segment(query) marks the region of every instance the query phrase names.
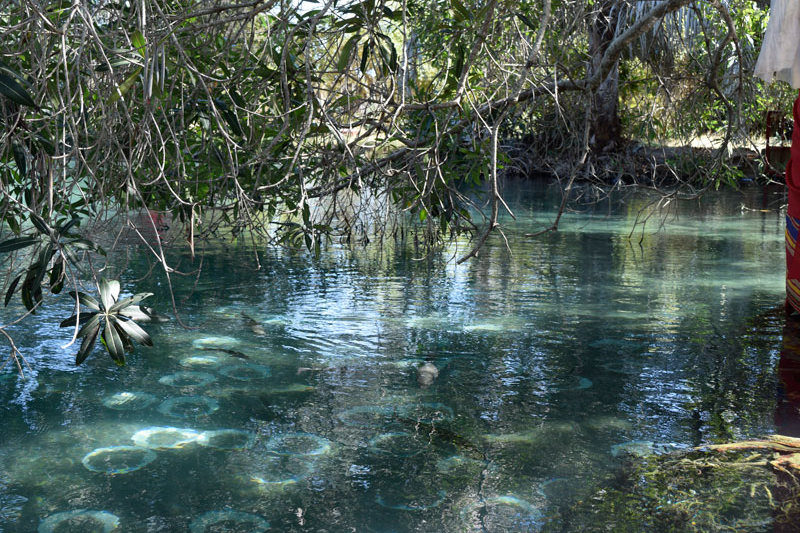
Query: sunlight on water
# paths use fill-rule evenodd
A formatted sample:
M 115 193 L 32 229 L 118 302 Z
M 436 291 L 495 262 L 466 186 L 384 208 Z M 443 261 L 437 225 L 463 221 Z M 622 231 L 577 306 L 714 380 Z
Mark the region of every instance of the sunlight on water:
M 556 530 L 578 504 L 609 479 L 626 460 L 726 439 L 776 431 L 776 365 L 781 343 L 781 322 L 770 318 L 783 299 L 783 228 L 780 214 L 742 211 L 740 196 L 729 195 L 673 209 L 658 224 L 638 225 L 635 217 L 644 201 L 631 197 L 615 211 L 598 205 L 596 213 L 567 213 L 560 231 L 533 239 L 524 236 L 550 221 L 558 198 L 520 192 L 517 219 L 504 221 L 512 255 L 500 238 L 491 239 L 477 260 L 458 265 L 451 259 L 468 249 L 464 239 L 425 260 L 395 241 L 351 252 L 334 246 L 317 260 L 280 250 L 261 251 L 258 271 L 247 248 L 204 256 L 202 283 L 174 278 L 186 331 L 175 321 L 147 325 L 156 347 L 138 348 L 124 368 L 116 368 L 98 348 L 82 367 L 73 366 L 75 346 L 62 351 L 71 334 L 56 324 L 69 313 L 69 301 L 60 301 L 14 331 L 34 369 L 24 378 L 0 372 L 0 532 L 112 530 L 136 532 L 163 531 L 501 531 Z M 153 277 L 135 287 L 156 293 L 153 304 L 166 313 L 170 300 Z M 149 268 L 144 253 L 124 276 L 138 280 Z M 12 302 L 6 316 L 21 309 Z

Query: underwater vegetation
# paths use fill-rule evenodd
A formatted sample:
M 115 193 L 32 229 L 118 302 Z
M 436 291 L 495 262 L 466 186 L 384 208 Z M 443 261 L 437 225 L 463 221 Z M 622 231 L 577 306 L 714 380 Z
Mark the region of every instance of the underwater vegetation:
M 96 531 L 102 533 L 110 533 L 115 531 L 119 531 L 120 519 L 115 515 L 105 511 L 99 511 L 83 509 L 76 509 L 76 510 L 61 512 L 51 515 L 41 522 L 38 528 L 38 533 L 57 533 L 61 531 Z
M 798 523 L 797 499 L 800 494 L 800 476 L 777 472 L 769 467 L 770 451 L 738 451 L 719 453 L 696 449 L 660 455 L 631 455 L 620 473 L 600 486 L 591 496 L 582 500 L 563 512 L 561 530 L 638 532 L 643 531 L 726 531 L 761 532 L 783 524 Z

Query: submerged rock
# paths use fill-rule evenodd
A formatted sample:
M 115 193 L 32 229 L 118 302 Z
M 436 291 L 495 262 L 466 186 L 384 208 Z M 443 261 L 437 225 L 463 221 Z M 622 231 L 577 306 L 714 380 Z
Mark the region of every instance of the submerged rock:
M 628 455 L 635 457 L 647 457 L 655 454 L 655 446 L 654 442 L 650 441 L 636 440 L 638 441 L 630 441 L 614 445 L 611 448 L 611 452 L 612 456 L 617 457 Z
M 264 327 L 257 321 L 242 311 L 241 315 L 246 326 L 250 329 L 253 334 L 260 336 L 266 336 L 267 333 Z
M 429 362 L 428 362 L 417 368 L 417 380 L 420 386 L 425 387 L 430 386 L 439 375 L 439 370 L 436 366 Z

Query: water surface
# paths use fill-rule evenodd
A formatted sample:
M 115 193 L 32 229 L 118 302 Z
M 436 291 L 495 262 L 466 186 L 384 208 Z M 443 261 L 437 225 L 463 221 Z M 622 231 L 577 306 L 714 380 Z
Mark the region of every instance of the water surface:
M 522 531 L 576 529 L 569 510 L 610 478 L 630 454 L 660 452 L 777 431 L 794 424 L 780 415 L 778 366 L 783 324 L 775 310 L 783 300 L 783 225 L 781 213 L 742 209 L 760 206 L 760 192 L 732 193 L 672 204 L 643 222 L 651 198 L 639 194 L 614 205 L 603 202 L 566 215 L 559 231 L 533 239 L 525 235 L 547 225 L 560 198 L 520 187 L 513 207 L 518 219 L 503 222 L 511 253 L 500 238 L 492 238 L 477 259 L 456 266 L 453 259 L 469 249 L 463 240 L 429 256 L 395 239 L 355 251 L 333 246 L 315 260 L 304 253 L 233 245 L 204 254 L 200 278 L 174 276 L 184 329 L 176 321 L 148 326 L 156 347 L 138 347 L 125 368 L 116 368 L 99 348 L 79 369 L 72 365 L 75 348 L 61 349 L 69 334 L 55 325 L 70 309 L 66 298 L 12 331 L 33 368 L 24 378 L 0 373 L 0 531 L 85 531 L 119 524 L 119 531 L 263 531 L 392 531 Z M 166 313 L 170 307 L 163 280 L 156 276 L 135 283 L 135 290 L 157 292 L 152 304 Z M 123 287 L 147 273 L 145 254 L 131 251 Z M 428 387 L 418 381 L 417 369 L 426 362 L 435 366 L 439 374 Z M 197 268 L 188 257 L 175 258 L 181 270 Z M 21 310 L 13 305 L 3 311 L 6 318 Z M 79 518 L 77 509 L 96 512 Z

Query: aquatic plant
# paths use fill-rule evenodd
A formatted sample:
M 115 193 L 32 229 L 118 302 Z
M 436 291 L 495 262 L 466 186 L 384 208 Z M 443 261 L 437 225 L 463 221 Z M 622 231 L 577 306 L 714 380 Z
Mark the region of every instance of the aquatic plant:
M 137 446 L 113 446 L 96 449 L 86 455 L 82 460 L 82 464 L 89 470 L 95 472 L 113 475 L 129 473 L 140 469 L 156 459 L 156 454 L 151 450 Z
M 223 358 L 212 355 L 196 355 L 183 358 L 179 362 L 180 365 L 186 367 L 215 367 L 221 365 L 223 362 Z
M 52 515 L 43 520 L 38 527 L 38 533 L 56 533 L 64 530 L 64 526 L 68 527 L 73 530 L 90 531 L 97 531 L 103 533 L 112 533 L 120 526 L 120 519 L 115 515 L 106 511 L 100 511 L 84 509 L 76 509 L 76 510 L 60 512 Z
M 256 464 L 250 466 L 250 479 L 259 485 L 270 488 L 278 488 L 296 484 L 310 475 L 315 470 L 314 456 L 292 455 L 268 455 L 258 458 Z
M 320 436 L 308 433 L 298 433 L 287 433 L 276 436 L 272 438 L 267 442 L 266 447 L 269 452 L 278 455 L 290 455 L 313 456 L 326 454 L 330 451 L 331 447 L 330 441 Z
M 121 411 L 131 411 L 143 409 L 158 401 L 156 397 L 150 393 L 139 391 L 123 391 L 107 396 L 102 399 L 102 404 L 108 408 Z
M 411 457 L 419 454 L 429 448 L 430 442 L 429 438 L 418 433 L 398 432 L 391 432 L 378 435 L 369 440 L 369 449 L 374 452 L 391 455 L 397 457 Z
M 701 449 L 679 451 L 671 454 L 630 457 L 621 470 L 561 511 L 561 529 L 565 531 L 582 531 L 603 523 L 604 530 L 623 531 L 686 531 L 693 532 L 726 531 L 759 532 L 773 529 L 773 525 L 797 519 L 796 501 L 800 493 L 800 478 L 771 470 L 769 466 L 773 451 L 741 447 L 723 454 L 713 450 Z
M 158 381 L 162 384 L 177 387 L 199 387 L 207 385 L 216 381 L 216 377 L 209 373 L 194 371 L 180 371 L 160 377 Z
M 230 529 L 232 528 L 247 527 L 247 531 L 251 533 L 261 533 L 268 530 L 270 526 L 269 522 L 259 515 L 233 510 L 219 510 L 217 511 L 210 511 L 196 518 L 190 523 L 189 527 L 190 533 L 204 533 L 210 528 L 216 531 L 222 528 Z
M 356 406 L 338 413 L 337 418 L 344 424 L 350 426 L 366 428 L 382 428 L 396 419 L 397 413 L 395 409 L 386 407 L 371 405 L 364 405 L 362 406 Z
M 195 348 L 233 348 L 239 345 L 241 341 L 233 337 L 227 336 L 209 336 L 196 339 L 192 343 Z
M 137 431 L 131 438 L 135 445 L 145 448 L 158 450 L 169 449 L 178 449 L 192 443 L 198 443 L 204 439 L 204 434 L 193 429 L 169 427 L 151 427 Z

